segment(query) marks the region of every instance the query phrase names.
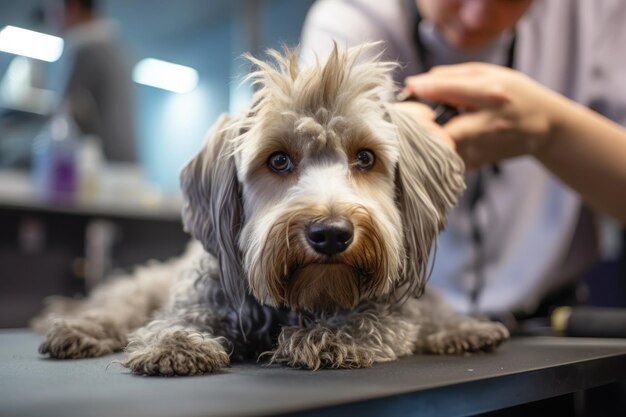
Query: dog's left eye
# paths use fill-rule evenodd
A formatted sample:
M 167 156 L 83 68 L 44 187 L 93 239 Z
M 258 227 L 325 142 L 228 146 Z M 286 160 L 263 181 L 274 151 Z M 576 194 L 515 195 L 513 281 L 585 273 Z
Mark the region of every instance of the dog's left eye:
M 373 167 L 375 160 L 375 156 L 371 151 L 367 150 L 360 150 L 356 156 L 355 166 L 359 169 L 364 171 L 368 171 Z
M 267 163 L 270 169 L 277 173 L 281 174 L 293 171 L 293 164 L 288 154 L 281 152 L 276 152 L 270 156 Z

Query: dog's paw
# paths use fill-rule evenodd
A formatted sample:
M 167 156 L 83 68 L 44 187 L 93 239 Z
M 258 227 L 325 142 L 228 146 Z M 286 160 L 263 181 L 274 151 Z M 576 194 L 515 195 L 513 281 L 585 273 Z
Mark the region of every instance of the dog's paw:
M 420 343 L 421 347 L 418 351 L 441 354 L 460 354 L 468 352 L 487 351 L 493 350 L 509 337 L 509 333 L 506 327 L 500 323 L 471 319 L 467 319 L 459 322 L 452 326 L 443 326 L 439 331 L 429 334 L 424 341 Z
M 125 332 L 120 332 L 113 323 L 83 319 L 59 319 L 54 321 L 50 330 L 46 333 L 44 341 L 39 346 L 39 353 L 58 359 L 74 359 L 98 357 L 120 351 L 127 343 Z
M 151 343 L 145 344 L 140 341 L 130 342 L 128 349 L 128 357 L 120 363 L 134 373 L 143 375 L 182 376 L 198 375 L 216 372 L 229 366 L 230 360 L 229 356 L 219 339 L 207 337 L 199 333 L 182 330 L 163 331 Z
M 271 352 L 267 353 L 271 355 L 270 362 L 283 364 L 297 368 L 316 370 L 323 368 L 354 368 L 369 367 L 375 362 L 390 360 L 376 355 L 374 349 L 369 349 L 367 345 L 358 343 L 355 339 L 346 332 L 339 329 L 331 329 L 323 327 L 318 327 L 311 329 L 294 326 L 284 327 L 279 337 L 277 348 Z M 392 356 L 396 356 L 392 352 L 388 352 Z

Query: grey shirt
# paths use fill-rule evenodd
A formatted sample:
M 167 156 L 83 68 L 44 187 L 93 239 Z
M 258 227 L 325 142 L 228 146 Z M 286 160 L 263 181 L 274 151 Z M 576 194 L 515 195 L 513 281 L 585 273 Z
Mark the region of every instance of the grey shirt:
M 73 28 L 66 36 L 67 46 L 63 58 L 68 71 L 68 75 L 65 86 L 64 97 L 69 103 L 77 123 L 83 133 L 96 135 L 100 138 L 105 156 L 108 161 L 135 162 L 137 153 L 135 135 L 133 89 L 130 64 L 121 41 L 117 38 L 114 23 L 99 19 Z

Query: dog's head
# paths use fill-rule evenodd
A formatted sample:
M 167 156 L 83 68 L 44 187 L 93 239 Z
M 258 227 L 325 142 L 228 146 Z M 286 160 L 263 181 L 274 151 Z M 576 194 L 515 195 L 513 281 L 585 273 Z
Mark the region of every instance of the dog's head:
M 339 52 L 336 47 L 326 62 L 306 69 L 299 68 L 294 51 L 283 55 L 271 50 L 275 65 L 250 58 L 258 69 L 249 76 L 259 87 L 249 112 L 234 118 L 223 116 L 212 129 L 202 150 L 182 171 L 181 182 L 186 201 L 183 218 L 186 229 L 219 259 L 222 283 L 232 302 L 240 302 L 248 290 L 262 303 L 317 312 L 352 308 L 362 300 L 385 296 L 399 291 L 419 295 L 423 289 L 431 244 L 445 223 L 446 211 L 455 204 L 457 195 L 463 188 L 463 163 L 453 151 L 432 136 L 407 114 L 384 100 L 393 90 L 388 74 L 396 65 L 373 59 L 362 62 L 367 46 Z

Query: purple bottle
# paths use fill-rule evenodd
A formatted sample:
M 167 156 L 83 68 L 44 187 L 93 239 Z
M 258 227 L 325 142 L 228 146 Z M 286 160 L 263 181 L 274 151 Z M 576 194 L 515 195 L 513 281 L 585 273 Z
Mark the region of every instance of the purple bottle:
M 58 203 L 72 202 L 76 193 L 78 184 L 76 161 L 77 139 L 77 129 L 73 122 L 66 112 L 62 112 L 53 117 L 39 135 L 33 147 L 33 168 L 34 178 L 38 193 L 43 198 Z

